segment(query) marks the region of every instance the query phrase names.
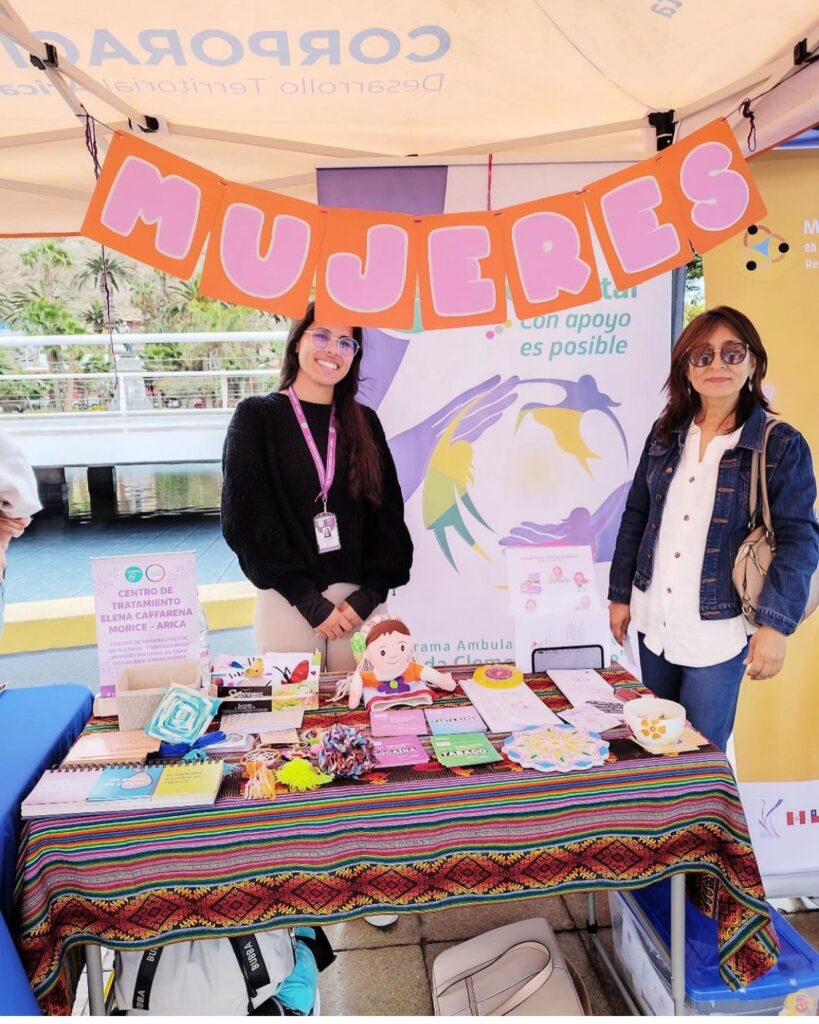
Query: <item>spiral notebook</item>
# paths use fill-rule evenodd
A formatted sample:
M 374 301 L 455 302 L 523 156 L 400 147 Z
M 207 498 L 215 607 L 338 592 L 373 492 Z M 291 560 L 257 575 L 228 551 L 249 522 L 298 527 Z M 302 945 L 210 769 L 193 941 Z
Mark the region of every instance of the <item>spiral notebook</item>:
M 112 811 L 207 806 L 215 802 L 223 778 L 223 761 L 177 762 L 148 765 L 133 763 L 101 767 L 83 766 L 64 766 L 46 771 L 22 804 L 21 815 L 23 819 L 80 814 L 98 814 Z

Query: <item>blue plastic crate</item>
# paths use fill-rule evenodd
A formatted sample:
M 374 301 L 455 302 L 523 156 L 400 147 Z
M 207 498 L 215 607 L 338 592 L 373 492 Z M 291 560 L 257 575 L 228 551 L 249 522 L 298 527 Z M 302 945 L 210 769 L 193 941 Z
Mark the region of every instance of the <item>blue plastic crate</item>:
M 780 954 L 777 965 L 745 989 L 733 991 L 720 978 L 717 950 L 717 923 L 686 901 L 686 995 L 691 1004 L 720 1004 L 725 1012 L 753 1012 L 753 1007 L 744 1005 L 757 1002 L 783 1004 L 786 996 L 795 992 L 819 987 L 819 954 L 781 915 L 770 907 L 780 946 Z M 667 949 L 670 943 L 670 881 L 665 881 L 639 890 L 633 890 L 630 894 L 647 918 Z M 736 1009 L 727 1010 L 728 1003 L 736 1005 Z

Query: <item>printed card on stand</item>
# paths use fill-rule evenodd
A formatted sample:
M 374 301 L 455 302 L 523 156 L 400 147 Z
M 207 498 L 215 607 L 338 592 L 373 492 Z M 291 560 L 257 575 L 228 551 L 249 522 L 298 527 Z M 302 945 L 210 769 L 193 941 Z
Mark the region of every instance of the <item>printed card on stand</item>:
M 600 608 L 601 604 L 596 583 L 592 548 L 588 546 L 527 546 L 508 547 L 505 551 L 510 602 L 510 614 L 515 615 L 534 615 L 559 612 L 588 612 Z
M 267 653 L 262 656 L 219 656 L 213 662 L 210 679 L 210 694 L 219 697 L 298 697 L 304 701 L 308 709 L 318 708 L 318 685 L 320 670 L 320 654 L 316 652 Z
M 426 763 L 429 761 L 429 756 L 416 735 L 407 735 L 403 736 L 373 737 L 374 754 L 378 766 L 383 768 Z
M 386 709 L 375 706 L 370 709 L 370 727 L 372 736 L 391 736 L 426 735 L 428 731 L 427 724 L 422 710 L 415 708 L 390 708 Z
M 453 706 L 426 709 L 425 714 L 431 733 L 436 735 L 481 732 L 487 731 L 487 725 L 473 706 Z

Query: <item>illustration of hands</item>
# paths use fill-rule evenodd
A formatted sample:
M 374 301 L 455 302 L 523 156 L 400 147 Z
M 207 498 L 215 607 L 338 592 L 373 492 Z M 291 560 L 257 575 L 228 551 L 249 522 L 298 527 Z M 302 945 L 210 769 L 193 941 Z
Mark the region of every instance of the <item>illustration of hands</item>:
M 396 466 L 404 500 L 407 501 L 422 483 L 437 443 L 444 432 L 469 406 L 469 412 L 458 423 L 453 439 L 472 443 L 501 418 L 505 410 L 517 400 L 515 390 L 520 380 L 516 375 L 501 381 L 500 375 L 495 375 L 455 397 L 423 421 L 389 440 L 389 444 Z

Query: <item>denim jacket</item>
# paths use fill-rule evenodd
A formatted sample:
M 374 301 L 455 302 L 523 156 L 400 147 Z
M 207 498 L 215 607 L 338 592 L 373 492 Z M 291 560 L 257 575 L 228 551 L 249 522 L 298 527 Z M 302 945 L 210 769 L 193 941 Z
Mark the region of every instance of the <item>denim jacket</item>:
M 761 625 L 769 625 L 787 636 L 793 632 L 804 614 L 810 580 L 819 560 L 819 533 L 814 506 L 817 492 L 810 451 L 803 436 L 787 423 L 779 422 L 770 433 L 767 449 L 768 495 L 776 543 L 776 554 L 764 584 L 756 620 Z M 744 425 L 736 448 L 726 451 L 720 462 L 713 513 L 707 537 L 700 583 L 700 615 L 702 619 L 725 619 L 741 615 L 741 606 L 732 581 L 732 569 L 739 546 L 749 531 L 749 496 L 752 453 L 761 450 L 766 413 L 757 405 Z M 679 463 L 691 420 L 675 429 L 670 447 L 655 437 L 656 422 L 645 445 L 623 513 L 610 572 L 609 600 L 629 604 L 633 586 L 646 592 L 652 578 L 654 554 L 669 486 Z M 761 497 L 756 514 L 761 521 Z

